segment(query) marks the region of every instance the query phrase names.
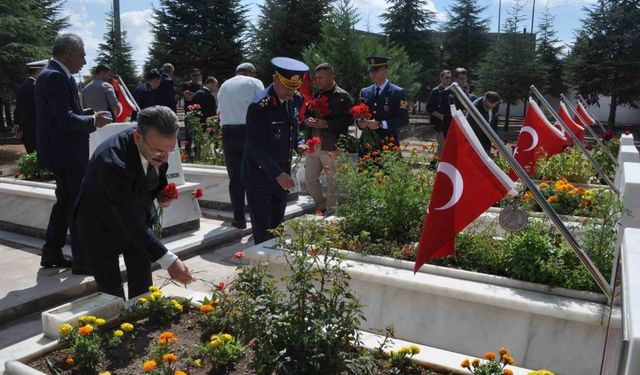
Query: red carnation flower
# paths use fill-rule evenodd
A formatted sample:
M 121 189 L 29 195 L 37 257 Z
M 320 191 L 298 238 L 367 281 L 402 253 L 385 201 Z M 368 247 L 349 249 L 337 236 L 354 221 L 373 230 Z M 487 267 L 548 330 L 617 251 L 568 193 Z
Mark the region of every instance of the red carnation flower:
M 219 282 L 216 286 L 216 290 L 219 291 L 220 291 L 224 290 L 225 286 L 225 283 L 223 282 Z
M 330 113 L 330 108 L 328 98 L 327 96 L 321 96 L 321 97 L 313 99 L 312 101 L 308 103 L 308 108 L 315 111 L 318 115 L 323 116 L 329 115 Z
M 236 252 L 233 256 L 234 259 L 240 259 L 244 258 L 245 255 L 243 251 L 240 251 Z
M 353 119 L 369 119 L 372 117 L 368 106 L 364 103 L 360 103 L 360 104 L 353 106 L 349 111 Z
M 179 197 L 179 193 L 177 187 L 175 183 L 169 183 L 164 187 L 160 193 L 160 198 L 165 201 L 171 199 L 177 200 Z
M 321 140 L 319 137 L 313 137 L 309 139 L 304 143 L 309 147 L 308 153 L 312 155 L 315 151 L 315 146 L 318 144 L 320 144 Z
M 200 199 L 203 195 L 203 189 L 200 187 L 199 187 L 195 189 L 193 193 L 195 199 Z
M 200 110 L 201 106 L 198 104 L 192 104 L 188 106 L 187 105 L 187 110 L 190 111 Z
M 181 160 L 182 162 L 186 162 L 187 160 L 187 153 L 184 151 L 182 151 L 180 155 L 181 156 Z

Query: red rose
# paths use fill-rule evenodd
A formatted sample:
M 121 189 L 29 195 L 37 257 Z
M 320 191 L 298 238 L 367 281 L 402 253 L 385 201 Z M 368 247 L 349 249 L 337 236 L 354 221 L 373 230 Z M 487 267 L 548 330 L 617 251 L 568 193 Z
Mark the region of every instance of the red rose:
M 199 187 L 195 189 L 193 194 L 195 199 L 200 199 L 203 195 L 203 189 L 200 187 Z
M 160 193 L 160 198 L 165 201 L 168 200 L 172 199 L 177 200 L 179 197 L 179 193 L 175 183 L 169 183 L 164 187 Z

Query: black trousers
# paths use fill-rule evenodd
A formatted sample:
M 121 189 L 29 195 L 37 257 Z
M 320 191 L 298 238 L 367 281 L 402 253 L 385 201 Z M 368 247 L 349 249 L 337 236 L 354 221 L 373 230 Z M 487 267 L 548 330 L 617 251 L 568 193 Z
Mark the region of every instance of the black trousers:
M 99 291 L 125 299 L 119 264 L 119 254 L 115 254 L 108 256 L 101 255 L 112 253 L 113 249 L 102 249 L 99 247 L 94 247 L 89 241 L 88 245 L 91 256 L 91 266 L 96 283 Z M 124 248 L 122 252 L 127 272 L 128 288 L 128 299 L 146 293 L 152 284 L 151 262 L 146 252 L 131 243 Z
M 229 194 L 234 213 L 234 221 L 245 222 L 245 189 L 240 177 L 241 164 L 244 146 L 246 138 L 246 130 L 244 125 L 222 125 L 223 149 L 225 159 L 225 163 L 229 177 Z
M 274 237 L 268 230 L 276 228 L 284 221 L 284 217 L 287 201 L 287 192 L 278 187 L 261 189 L 247 188 L 247 196 L 254 239 L 254 243 L 257 244 L 264 242 Z
M 54 171 L 56 186 L 55 192 L 56 198 L 56 202 L 52 208 L 46 234 L 46 241 L 42 249 L 42 258 L 51 258 L 62 256 L 62 248 L 65 244 L 66 240 L 67 230 L 69 230 L 71 237 L 71 244 L 72 252 L 75 264 L 84 265 L 88 264 L 86 249 L 83 242 L 80 238 L 80 234 L 76 222 L 71 220 L 73 208 L 77 198 L 84 173 L 84 169 L 80 170 L 62 171 Z

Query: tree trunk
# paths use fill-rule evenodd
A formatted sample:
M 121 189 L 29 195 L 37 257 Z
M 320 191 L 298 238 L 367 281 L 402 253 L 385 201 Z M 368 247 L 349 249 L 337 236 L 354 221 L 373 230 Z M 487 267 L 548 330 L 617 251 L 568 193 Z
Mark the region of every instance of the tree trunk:
M 617 94 L 612 94 L 611 97 L 610 110 L 608 120 L 608 126 L 610 129 L 614 129 L 615 127 L 616 114 L 617 106 Z
M 510 109 L 511 104 L 508 102 L 507 101 L 507 106 L 505 112 L 505 118 L 504 129 L 505 131 L 509 131 L 509 125 L 510 111 L 511 107 Z

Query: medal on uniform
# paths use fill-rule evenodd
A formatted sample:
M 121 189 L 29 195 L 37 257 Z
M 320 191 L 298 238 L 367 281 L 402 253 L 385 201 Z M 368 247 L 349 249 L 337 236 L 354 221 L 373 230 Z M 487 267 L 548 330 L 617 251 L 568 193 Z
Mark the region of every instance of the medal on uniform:
M 383 107 L 385 112 L 389 112 L 390 109 L 388 99 L 389 101 L 388 97 L 385 97 L 385 102 L 384 107 Z

